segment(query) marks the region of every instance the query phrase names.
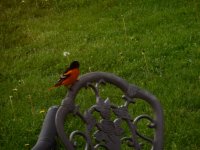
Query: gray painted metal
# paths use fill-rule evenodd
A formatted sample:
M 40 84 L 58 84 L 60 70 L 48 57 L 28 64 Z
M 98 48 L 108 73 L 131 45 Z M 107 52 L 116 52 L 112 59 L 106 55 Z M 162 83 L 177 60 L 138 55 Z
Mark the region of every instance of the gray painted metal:
M 137 150 L 142 149 L 142 146 L 139 142 L 138 138 L 148 142 L 152 145 L 152 150 L 159 150 L 163 149 L 163 112 L 160 104 L 156 97 L 150 93 L 146 91 L 141 89 L 134 85 L 129 83 L 121 78 L 115 75 L 110 73 L 100 72 L 93 72 L 84 75 L 70 88 L 66 96 L 62 101 L 61 105 L 58 110 L 56 114 L 55 122 L 58 135 L 64 144 L 65 148 L 69 150 L 74 150 L 76 147 L 73 140 L 74 136 L 81 136 L 86 140 L 85 150 L 89 149 L 94 150 L 100 147 L 111 150 L 117 150 L 121 149 L 121 143 L 125 141 L 129 144 L 127 145 Z M 98 86 L 102 83 L 108 83 L 114 85 L 122 90 L 124 94 L 123 98 L 125 102 L 123 106 L 116 106 L 111 103 L 109 99 L 104 100 L 99 96 Z M 76 96 L 79 90 L 84 87 L 90 87 L 94 91 L 96 99 L 96 104 L 92 106 L 89 110 L 85 111 L 85 114 L 81 114 L 75 104 Z M 137 99 L 141 99 L 148 103 L 151 106 L 154 113 L 152 117 L 145 114 L 142 114 L 137 117 L 133 119 L 131 115 L 128 113 L 128 109 L 129 105 L 136 103 Z M 65 119 L 70 112 L 82 119 L 86 126 L 86 131 L 74 131 L 70 134 L 66 134 L 64 127 Z M 137 123 L 144 119 L 148 120 L 152 124 L 147 127 L 154 129 L 154 135 L 153 140 L 140 133 L 137 128 Z M 123 137 L 123 130 L 120 123 L 124 121 L 129 128 L 131 133 L 131 137 Z M 102 119 L 99 123 L 93 115 L 94 112 L 98 112 Z M 95 128 L 98 130 L 94 133 L 95 143 L 90 136 L 91 132 Z M 116 118 L 113 122 L 111 119 L 111 112 L 115 114 Z
M 55 141 L 57 134 L 57 133 L 55 125 L 55 116 L 58 109 L 58 106 L 54 106 L 50 107 L 45 117 L 45 119 L 43 123 L 43 124 L 38 140 L 36 144 L 32 149 L 33 150 L 55 150 L 56 148 L 56 139 Z

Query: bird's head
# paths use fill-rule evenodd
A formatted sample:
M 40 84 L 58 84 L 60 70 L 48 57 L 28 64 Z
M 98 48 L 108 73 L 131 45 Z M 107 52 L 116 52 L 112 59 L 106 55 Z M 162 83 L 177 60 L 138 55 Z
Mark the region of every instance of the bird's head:
M 79 62 L 77 61 L 73 61 L 70 65 L 70 69 L 79 68 Z

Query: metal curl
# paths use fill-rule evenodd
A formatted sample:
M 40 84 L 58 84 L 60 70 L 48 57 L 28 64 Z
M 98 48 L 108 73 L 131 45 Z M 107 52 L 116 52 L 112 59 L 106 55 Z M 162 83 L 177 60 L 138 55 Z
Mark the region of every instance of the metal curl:
M 121 137 L 121 142 L 124 143 L 126 141 L 128 141 L 127 145 L 130 147 L 134 147 L 134 142 L 133 144 L 132 138 L 128 137 L 123 137 L 122 139 Z
M 90 87 L 93 91 L 96 97 L 99 97 L 99 92 L 98 88 L 91 83 L 87 83 L 87 87 Z
M 104 84 L 105 86 L 106 82 L 106 81 L 102 79 L 100 79 L 95 85 L 90 82 L 89 82 L 86 84 L 86 88 L 89 87 L 92 89 L 95 94 L 96 97 L 99 97 L 99 86 L 100 84 Z
M 150 121 L 151 123 L 151 124 L 147 126 L 150 128 L 155 128 L 156 127 L 156 123 L 155 122 L 149 115 L 144 114 L 142 115 L 137 116 L 134 120 L 134 124 L 136 125 L 141 119 L 146 119 Z
M 128 97 L 130 96 L 124 95 L 123 94 L 122 99 L 126 100 L 124 101 L 128 103 L 133 103 L 134 104 L 136 102 L 135 99 Z M 128 104 L 127 103 L 127 105 L 128 105 Z
M 125 137 L 121 138 L 121 141 L 122 143 L 127 142 L 127 145 L 130 147 L 135 147 L 134 143 L 131 137 Z M 140 150 L 143 145 L 143 143 L 139 143 L 139 148 Z
M 69 138 L 71 142 L 72 140 L 73 139 L 75 135 L 80 135 L 84 137 L 86 139 L 87 139 L 86 135 L 82 132 L 77 130 L 75 131 L 74 131 L 70 134 L 70 138 Z
M 106 81 L 102 79 L 101 79 L 96 83 L 95 87 L 96 85 L 96 88 L 99 88 L 100 83 L 101 84 L 105 85 L 106 83 Z
M 140 120 L 145 119 L 146 119 L 152 123 L 148 125 L 146 125 L 150 128 L 155 128 L 156 126 L 156 124 L 154 120 L 149 116 L 145 114 L 138 116 L 133 120 L 135 121 L 133 121 L 135 126 L 137 127 L 137 124 Z M 136 130 L 136 134 L 141 138 L 151 143 L 153 143 L 153 140 L 148 137 L 144 136 L 143 134 L 139 133 L 137 129 Z
M 87 136 L 82 132 L 77 130 L 75 131 L 74 131 L 70 134 L 69 139 L 71 141 L 72 141 L 74 146 L 77 146 L 76 142 L 77 143 L 76 141 L 73 141 L 74 136 L 78 135 L 83 137 L 85 140 L 85 141 L 89 141 L 87 140 Z M 86 150 L 90 147 L 89 146 L 88 142 L 86 142 L 85 149 Z
M 103 144 L 97 144 L 94 146 L 95 150 L 96 150 L 100 147 L 103 147 L 107 150 L 109 150 L 107 146 Z

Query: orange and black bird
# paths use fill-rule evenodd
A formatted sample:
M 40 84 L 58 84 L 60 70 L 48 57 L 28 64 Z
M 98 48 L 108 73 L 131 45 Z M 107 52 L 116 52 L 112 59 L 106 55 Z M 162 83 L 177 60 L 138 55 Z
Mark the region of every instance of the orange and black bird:
M 73 61 L 63 74 L 63 75 L 60 76 L 60 78 L 55 85 L 49 88 L 50 91 L 52 89 L 58 87 L 62 85 L 67 86 L 69 86 L 75 83 L 76 82 L 80 72 L 79 69 L 79 62 L 77 61 Z

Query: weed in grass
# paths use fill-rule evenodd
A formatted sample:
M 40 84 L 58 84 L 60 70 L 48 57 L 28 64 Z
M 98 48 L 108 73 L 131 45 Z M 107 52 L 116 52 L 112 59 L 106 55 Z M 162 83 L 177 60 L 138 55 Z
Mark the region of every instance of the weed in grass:
M 10 104 L 13 116 L 13 120 L 17 120 L 15 119 L 16 117 L 13 105 L 13 101 L 12 100 L 13 96 L 9 96 Z

